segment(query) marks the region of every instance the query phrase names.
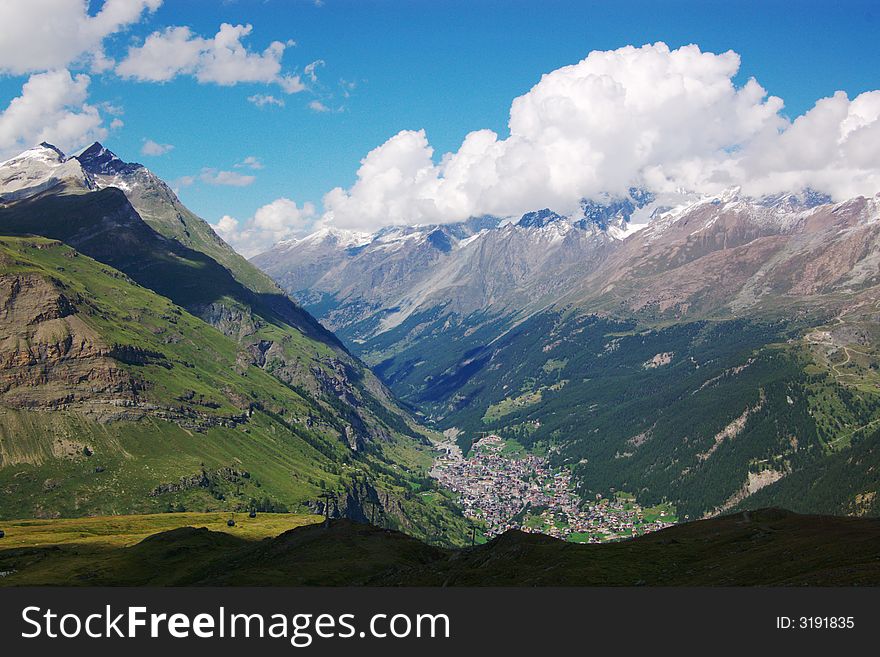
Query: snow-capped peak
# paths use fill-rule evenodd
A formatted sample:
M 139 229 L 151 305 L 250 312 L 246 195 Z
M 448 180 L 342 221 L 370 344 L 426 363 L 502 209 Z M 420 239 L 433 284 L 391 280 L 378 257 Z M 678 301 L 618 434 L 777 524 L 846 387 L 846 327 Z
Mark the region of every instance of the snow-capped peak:
M 372 239 L 372 235 L 367 233 L 343 229 L 332 226 L 324 226 L 316 231 L 302 238 L 286 240 L 280 244 L 289 245 L 311 243 L 317 244 L 330 240 L 334 241 L 336 245 L 345 248 L 357 246 L 367 243 Z
M 543 228 L 552 223 L 559 221 L 564 221 L 565 217 L 547 208 L 527 213 L 523 215 L 516 225 L 525 228 Z
M 14 157 L 0 163 L 0 168 L 5 168 L 14 166 L 23 167 L 27 165 L 27 163 L 40 162 L 47 164 L 58 164 L 62 163 L 67 159 L 64 153 L 59 149 L 53 145 L 43 141 L 42 143 L 19 154 Z
M 62 151 L 53 145 L 45 142 L 33 148 L 29 149 L 10 159 L 0 163 L 0 201 L 9 202 L 29 197 L 49 189 L 63 182 L 85 189 L 95 189 L 95 182 L 75 159 L 66 157 Z

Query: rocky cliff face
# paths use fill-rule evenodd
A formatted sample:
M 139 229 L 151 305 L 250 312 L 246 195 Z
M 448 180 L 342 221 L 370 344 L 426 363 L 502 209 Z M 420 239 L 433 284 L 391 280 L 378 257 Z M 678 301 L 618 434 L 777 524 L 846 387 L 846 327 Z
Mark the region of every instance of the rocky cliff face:
M 119 362 L 110 356 L 112 348 L 78 316 L 75 301 L 68 298 L 57 283 L 40 276 L 31 274 L 0 275 L 0 335 L 4 336 L 0 344 L 0 404 L 18 408 L 38 408 L 42 409 L 75 408 L 99 417 L 114 413 L 118 407 L 134 404 L 143 385 L 121 367 Z

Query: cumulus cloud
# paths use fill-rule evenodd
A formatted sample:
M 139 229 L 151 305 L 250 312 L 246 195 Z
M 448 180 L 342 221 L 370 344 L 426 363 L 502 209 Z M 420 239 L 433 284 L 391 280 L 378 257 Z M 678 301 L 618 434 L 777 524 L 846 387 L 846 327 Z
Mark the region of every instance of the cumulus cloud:
M 89 142 L 106 138 L 107 132 L 102 123 L 102 118 L 97 107 L 87 103 L 90 78 L 84 74 L 73 76 L 66 69 L 32 75 L 22 87 L 21 95 L 13 99 L 0 115 L 0 159 L 11 156 L 42 141 L 51 142 L 63 150 L 70 151 Z
M 424 131 L 402 131 L 362 159 L 356 183 L 350 190 L 334 189 L 323 199 L 331 220 L 341 225 L 356 227 L 427 221 L 451 221 L 482 213 L 513 214 L 548 205 L 561 211 L 573 210 L 581 197 L 607 192 L 622 192 L 638 180 L 645 169 L 679 165 L 710 156 L 779 127 L 782 100 L 767 95 L 754 79 L 739 89 L 732 82 L 741 61 L 736 53 L 708 54 L 693 45 L 672 51 L 663 43 L 636 48 L 627 47 L 612 51 L 593 51 L 582 62 L 547 73 L 529 92 L 512 101 L 508 138 L 502 139 L 490 129 L 468 133 L 458 151 L 444 155 L 436 162 Z
M 196 181 L 196 176 L 189 175 L 185 175 L 171 181 L 170 185 L 175 194 L 179 195 L 181 189 L 189 187 L 193 185 Z
M 659 192 L 686 190 L 713 193 L 737 184 L 748 192 L 761 193 L 810 186 L 838 197 L 879 191 L 880 92 L 869 92 L 851 101 L 842 93 L 820 101 L 806 114 L 791 122 L 781 114 L 783 100 L 771 95 L 753 78 L 738 87 L 733 80 L 741 64 L 736 52 L 704 53 L 695 44 L 672 50 L 663 43 L 592 52 L 582 61 L 546 74 L 531 90 L 511 102 L 508 137 L 502 138 L 490 129 L 470 132 L 457 151 L 436 157 L 424 130 L 403 130 L 365 156 L 351 189 L 336 188 L 324 196 L 324 222 L 368 231 L 389 224 L 454 221 L 481 214 L 515 215 L 546 206 L 561 212 L 575 211 L 580 198 L 625 192 L 632 185 L 643 185 Z
M 831 97 L 820 99 L 812 109 L 792 122 L 779 134 L 755 140 L 747 146 L 739 157 L 733 158 L 718 169 L 727 171 L 731 179 L 742 184 L 747 191 L 757 194 L 810 187 L 830 194 L 838 200 L 860 195 L 872 195 L 880 191 L 880 91 L 865 92 L 851 100 L 840 90 Z
M 251 25 L 234 25 L 223 23 L 214 38 L 203 38 L 185 26 L 174 26 L 150 34 L 142 45 L 129 48 L 126 58 L 116 67 L 116 72 L 123 77 L 142 81 L 163 82 L 171 80 L 180 75 L 192 75 L 201 83 L 212 83 L 229 87 L 241 83 L 259 83 L 276 84 L 286 93 L 291 94 L 304 90 L 305 86 L 298 76 L 283 74 L 281 60 L 288 44 L 276 40 L 261 52 L 252 52 L 242 41 L 254 31 Z
M 218 170 L 211 168 L 207 168 L 202 170 L 199 177 L 201 181 L 212 185 L 242 187 L 251 185 L 256 179 L 254 175 L 246 175 L 233 171 Z
M 247 156 L 240 162 L 234 165 L 237 168 L 247 168 L 255 170 L 260 170 L 264 168 L 264 164 L 262 162 L 259 157 L 253 156 Z
M 149 139 L 144 141 L 141 150 L 141 154 L 147 156 L 152 156 L 156 157 L 164 155 L 173 150 L 174 146 L 170 144 L 161 144 Z
M 247 100 L 258 107 L 262 108 L 268 106 L 285 107 L 285 101 L 272 95 L 256 94 L 249 97 Z
M 304 67 L 304 74 L 313 82 L 317 82 L 317 69 L 320 67 L 325 65 L 325 61 L 320 59 L 312 62 L 308 64 Z
M 266 250 L 279 241 L 302 235 L 308 232 L 316 216 L 316 210 L 313 204 L 305 203 L 301 208 L 293 201 L 287 198 L 280 198 L 256 210 L 253 217 L 246 221 L 242 222 L 228 215 L 224 216 L 213 226 L 217 233 L 244 256 L 251 257 Z
M 81 60 L 88 61 L 95 71 L 105 70 L 114 64 L 103 52 L 103 42 L 105 38 L 140 20 L 144 13 L 154 11 L 161 6 L 163 0 L 106 0 L 98 13 L 93 16 L 89 14 L 89 2 L 85 0 L 4 0 L 0 5 L 0 64 L 0 72 L 17 75 L 63 68 Z
M 308 105 L 309 109 L 315 112 L 319 113 L 323 113 L 330 112 L 330 108 L 320 101 L 316 100 L 312 100 Z
M 296 75 L 285 75 L 287 76 L 282 76 L 276 81 L 285 93 L 292 94 L 298 93 L 306 89 L 306 85 L 302 82 L 300 77 Z

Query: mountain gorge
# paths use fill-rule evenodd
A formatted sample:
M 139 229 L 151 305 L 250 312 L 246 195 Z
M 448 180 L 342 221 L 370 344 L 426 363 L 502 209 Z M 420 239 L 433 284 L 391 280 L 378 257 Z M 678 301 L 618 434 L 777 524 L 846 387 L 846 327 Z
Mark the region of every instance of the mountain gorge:
M 267 277 L 218 238 L 205 222 L 187 210 L 166 184 L 141 165 L 125 163 L 98 143 L 70 159 L 46 143 L 0 165 L 0 323 L 3 327 L 0 360 L 0 486 L 4 493 L 0 512 L 7 517 L 24 513 L 43 517 L 172 509 L 284 508 L 322 510 L 319 493 L 334 492 L 331 514 L 363 519 L 376 508 L 390 525 L 421 535 L 427 527 L 451 542 L 463 534 L 463 520 L 453 507 L 422 475 L 431 462 L 428 433 L 397 405 L 384 385 L 333 336 Z
M 876 514 L 879 481 L 869 437 L 880 418 L 880 337 L 876 329 L 880 306 L 880 196 L 836 202 L 811 190 L 752 199 L 732 188 L 720 196 L 661 199 L 633 188 L 627 197 L 582 202 L 580 213 L 566 217 L 547 209 L 515 219 L 482 218 L 459 224 L 385 229 L 371 236 L 326 229 L 304 239 L 280 244 L 253 260 L 324 322 L 427 422 L 456 436 L 464 449 L 483 432 L 493 432 L 548 454 L 556 465 L 570 469 L 583 499 L 627 490 L 646 504 L 674 502 L 682 517 L 695 518 L 761 502 L 826 513 Z M 849 462 L 825 476 L 817 475 L 832 463 Z

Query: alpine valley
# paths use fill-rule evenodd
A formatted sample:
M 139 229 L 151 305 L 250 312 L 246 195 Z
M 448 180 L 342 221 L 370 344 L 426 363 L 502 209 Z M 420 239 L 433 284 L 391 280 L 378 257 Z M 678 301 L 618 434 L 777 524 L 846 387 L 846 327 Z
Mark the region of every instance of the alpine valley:
M 632 495 L 640 506 L 673 505 L 680 519 L 694 519 L 746 508 L 777 506 L 808 513 L 878 515 L 880 480 L 880 196 L 836 202 L 809 189 L 754 199 L 733 188 L 718 196 L 681 195 L 666 199 L 634 187 L 624 196 L 585 200 L 573 217 L 542 209 L 517 218 L 481 217 L 444 225 L 387 228 L 368 235 L 326 227 L 303 239 L 285 241 L 252 260 L 361 357 L 420 420 L 456 440 L 465 453 L 487 432 L 546 458 L 551 467 L 568 474 L 581 501 Z
M 423 537 L 438 536 L 451 543 L 463 541 L 466 523 L 452 501 L 425 476 L 431 464 L 430 433 L 401 408 L 376 376 L 264 274 L 219 239 L 208 224 L 186 209 L 168 186 L 142 165 L 126 163 L 97 143 L 71 158 L 45 143 L 0 165 L 0 518 L 110 515 L 124 513 L 257 510 L 323 513 L 363 520 L 379 515 L 384 525 Z
M 478 530 L 490 537 L 514 528 L 596 543 L 653 531 L 674 522 L 774 506 L 817 515 L 878 515 L 880 453 L 880 196 L 835 203 L 810 189 L 754 199 L 732 189 L 719 196 L 657 196 L 644 189 L 583 201 L 574 216 L 543 209 L 517 217 L 478 216 L 460 223 L 386 228 L 369 235 L 326 226 L 306 238 L 283 242 L 248 262 L 224 242 L 146 167 L 123 161 L 98 143 L 71 157 L 45 143 L 0 165 L 0 518 L 67 518 L 175 512 L 183 522 L 194 513 L 242 511 L 320 513 L 393 528 L 435 544 L 462 545 Z M 315 521 L 292 514 L 294 524 Z

